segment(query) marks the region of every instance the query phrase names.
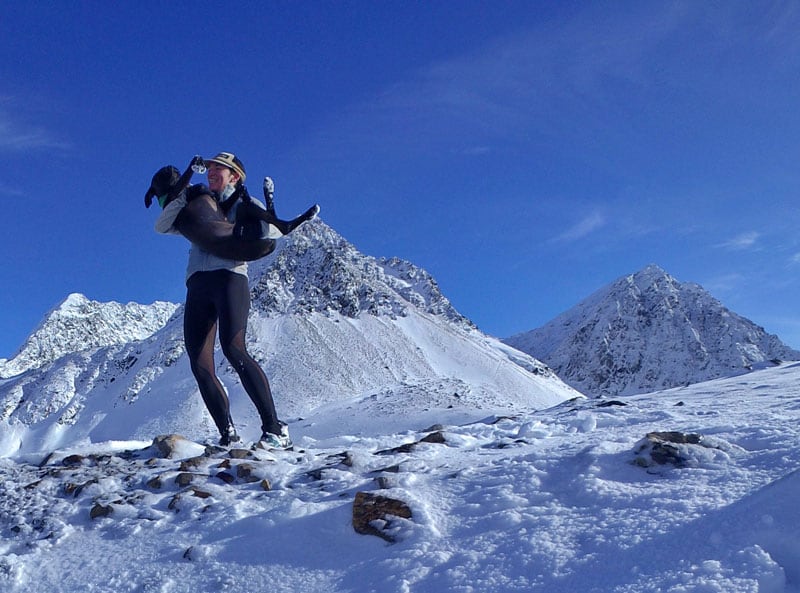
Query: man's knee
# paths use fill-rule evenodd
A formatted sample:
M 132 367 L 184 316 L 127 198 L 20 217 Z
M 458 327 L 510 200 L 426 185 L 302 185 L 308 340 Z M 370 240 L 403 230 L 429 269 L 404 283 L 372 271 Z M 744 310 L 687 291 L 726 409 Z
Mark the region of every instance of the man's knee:
M 215 374 L 213 362 L 209 364 L 208 362 L 196 359 L 190 357 L 190 368 L 196 379 L 200 380 L 209 378 L 215 376 Z
M 246 359 L 250 357 L 247 352 L 242 348 L 230 345 L 222 345 L 222 351 L 224 356 L 233 367 L 239 370 L 244 367 Z

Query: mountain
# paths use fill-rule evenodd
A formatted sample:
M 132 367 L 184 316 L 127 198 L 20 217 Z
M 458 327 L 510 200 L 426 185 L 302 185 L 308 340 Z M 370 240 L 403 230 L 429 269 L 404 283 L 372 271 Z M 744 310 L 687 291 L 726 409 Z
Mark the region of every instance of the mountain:
M 457 410 L 466 421 L 494 413 L 545 408 L 580 395 L 560 381 L 544 364 L 484 334 L 452 307 L 428 272 L 400 259 L 378 259 L 366 256 L 320 220 L 305 225 L 283 240 L 273 254 L 250 266 L 252 305 L 248 328 L 248 348 L 268 374 L 280 417 L 295 423 L 316 409 L 338 405 L 338 425 L 331 430 L 346 431 L 354 408 L 371 412 L 377 430 L 435 422 L 439 410 Z M 191 374 L 182 339 L 182 317 L 180 308 L 161 329 L 141 338 L 86 347 L 84 337 L 93 334 L 94 316 L 72 316 L 72 322 L 50 325 L 48 355 L 39 367 L 0 382 L 0 456 L 38 451 L 79 442 L 151 438 L 156 434 L 181 433 L 198 441 L 216 436 Z M 244 438 L 257 436 L 260 422 L 234 371 L 218 352 L 218 373 L 231 396 L 232 414 Z M 107 323 L 110 328 L 134 323 L 119 310 L 121 318 Z
M 505 342 L 545 362 L 566 382 L 587 395 L 623 395 L 656 390 L 745 373 L 757 366 L 777 360 L 799 360 L 800 354 L 760 327 L 726 308 L 699 285 L 679 282 L 658 266 L 651 265 L 636 273 L 620 278 L 540 328 L 508 338 Z
M 11 360 L 0 359 L 0 378 L 7 378 L 48 364 L 69 353 L 87 350 L 144 339 L 164 326 L 179 306 L 169 302 L 156 302 L 151 305 L 132 303 L 122 304 L 114 302 L 103 303 L 90 300 L 83 295 L 75 293 L 70 295 L 48 314 Z

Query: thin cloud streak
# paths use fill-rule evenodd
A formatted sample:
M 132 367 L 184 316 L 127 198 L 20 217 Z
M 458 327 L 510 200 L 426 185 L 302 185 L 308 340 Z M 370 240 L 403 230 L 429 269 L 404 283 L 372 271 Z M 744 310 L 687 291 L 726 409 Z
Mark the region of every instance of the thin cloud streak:
M 45 149 L 68 149 L 69 145 L 58 139 L 42 127 L 29 126 L 13 120 L 8 113 L 0 111 L 0 151 L 10 153 L 18 153 L 30 150 Z
M 599 113 L 587 106 L 600 100 L 603 104 L 617 105 L 616 98 L 608 96 L 604 81 L 610 78 L 628 80 L 634 86 L 641 86 L 642 56 L 655 46 L 676 24 L 672 15 L 667 14 L 661 24 L 644 23 L 632 16 L 626 22 L 606 21 L 603 26 L 613 38 L 624 39 L 625 43 L 607 44 L 607 31 L 596 31 L 595 23 L 587 19 L 561 25 L 553 30 L 535 30 L 503 38 L 475 52 L 430 64 L 350 108 L 333 126 L 344 129 L 345 133 L 323 134 L 320 139 L 324 142 L 333 138 L 360 146 L 396 147 L 401 141 L 438 148 L 443 143 L 482 147 L 495 141 L 530 140 L 530 134 L 545 133 L 548 137 L 563 133 L 564 121 L 580 133 L 585 129 L 585 118 L 591 118 L 594 126 L 606 126 L 607 113 Z M 554 119 L 553 114 L 571 111 L 575 117 Z M 635 38 L 622 33 L 639 30 Z
M 607 222 L 606 217 L 600 213 L 594 213 L 587 216 L 563 233 L 554 238 L 554 242 L 574 242 L 584 238 L 599 229 L 605 226 Z
M 416 152 L 465 152 L 476 146 L 537 145 L 546 149 L 569 150 L 572 156 L 590 153 L 593 158 L 606 158 L 618 168 L 631 154 L 625 147 L 650 144 L 653 135 L 670 128 L 668 117 L 643 127 L 638 100 L 650 104 L 654 97 L 674 96 L 678 104 L 694 103 L 697 85 L 715 86 L 705 75 L 709 61 L 735 43 L 708 21 L 703 9 L 695 4 L 678 2 L 657 10 L 631 11 L 623 18 L 591 10 L 570 21 L 553 23 L 502 38 L 470 53 L 433 62 L 356 104 L 329 124 L 333 128 L 315 138 L 325 155 L 357 150 L 383 154 L 390 151 L 407 152 L 410 144 Z M 660 49 L 663 43 L 685 29 L 693 31 L 691 41 L 702 43 L 691 56 L 700 61 L 683 73 L 693 82 L 688 86 L 674 82 L 673 69 L 686 69 L 685 56 L 679 53 L 672 61 L 662 62 Z M 756 32 L 768 27 L 772 35 L 769 49 L 778 56 L 785 39 L 786 23 L 800 19 L 790 10 L 753 25 Z M 736 21 L 744 17 L 735 7 L 722 13 L 724 18 Z
M 756 248 L 760 237 L 760 233 L 756 231 L 750 231 L 742 233 L 731 239 L 717 245 L 718 248 L 721 248 L 736 251 L 750 250 Z

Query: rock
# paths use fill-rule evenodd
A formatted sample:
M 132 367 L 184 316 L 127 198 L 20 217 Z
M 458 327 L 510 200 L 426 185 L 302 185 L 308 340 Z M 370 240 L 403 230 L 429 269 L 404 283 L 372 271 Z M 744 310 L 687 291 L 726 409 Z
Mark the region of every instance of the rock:
M 230 457 L 234 459 L 243 459 L 252 458 L 253 456 L 252 451 L 245 449 L 238 448 L 232 449 L 229 452 Z
M 638 443 L 635 452 L 637 456 L 634 463 L 643 467 L 649 467 L 654 464 L 663 465 L 671 464 L 677 467 L 684 467 L 690 459 L 688 454 L 691 450 L 690 447 L 698 447 L 709 448 L 703 441 L 703 435 L 695 433 L 685 433 L 674 431 L 648 433 L 644 439 Z
M 237 478 L 245 482 L 250 483 L 259 481 L 258 477 L 254 475 L 255 468 L 252 464 L 248 463 L 240 463 L 236 468 L 236 472 Z
M 176 512 L 180 512 L 179 505 L 182 497 L 180 493 L 176 493 L 176 494 L 172 496 L 168 505 L 168 509 L 173 510 Z
M 440 432 L 444 430 L 444 425 L 437 423 L 438 424 L 434 424 L 427 428 L 422 431 L 424 432 Z
M 406 443 L 393 448 L 379 451 L 374 454 L 378 455 L 391 455 L 401 453 L 410 453 L 415 449 L 419 442 L 414 441 L 416 442 Z
M 183 436 L 175 434 L 171 434 L 167 435 L 160 435 L 154 438 L 153 445 L 156 449 L 161 457 L 166 458 L 173 458 L 175 455 L 179 444 L 183 441 L 188 441 Z
M 353 508 L 353 516 L 352 520 L 354 528 L 357 533 L 377 536 L 391 543 L 396 542 L 395 537 L 385 530 L 391 526 L 393 517 L 408 519 L 412 517 L 411 509 L 402 501 L 383 496 L 373 494 L 368 492 L 361 491 L 356 493 Z M 382 529 L 377 526 L 382 525 Z
M 84 456 L 78 454 L 74 454 L 66 457 L 62 460 L 62 464 L 66 466 L 77 466 L 82 464 L 84 460 Z
M 354 464 L 354 459 L 352 453 L 348 451 L 328 456 L 327 460 L 329 460 L 335 465 L 342 465 L 347 467 L 352 468 Z
M 180 471 L 189 471 L 195 469 L 208 462 L 208 458 L 202 456 L 195 457 L 183 460 L 180 464 Z
M 226 453 L 227 449 L 223 447 L 215 445 L 206 445 L 204 455 L 210 457 L 217 455 L 221 453 Z
M 390 466 L 371 472 L 372 475 L 377 475 L 383 473 L 400 473 L 400 467 L 399 463 L 394 465 Z
M 392 480 L 387 476 L 379 476 L 374 479 L 376 484 L 379 489 L 387 489 L 393 486 Z
M 93 520 L 97 518 L 108 517 L 113 513 L 113 507 L 109 505 L 103 505 L 98 503 L 93 506 L 90 511 L 90 518 Z
M 77 498 L 86 487 L 94 484 L 98 483 L 98 479 L 94 478 L 80 484 L 71 482 L 66 482 L 63 487 L 64 493 L 68 495 L 72 495 L 73 497 Z
M 181 472 L 176 476 L 175 481 L 176 484 L 182 487 L 188 486 L 192 482 L 194 478 L 193 474 L 186 472 Z
M 440 429 L 438 431 L 430 433 L 420 440 L 420 442 L 429 443 L 440 444 L 444 444 L 446 441 L 443 433 Z
M 221 480 L 227 484 L 231 484 L 235 481 L 235 477 L 231 473 L 224 471 L 216 473 L 216 477 Z
M 151 489 L 156 490 L 161 489 L 163 484 L 161 476 L 155 476 L 146 482 L 146 486 Z
M 418 441 L 408 443 L 389 449 L 379 451 L 374 454 L 378 455 L 388 455 L 402 453 L 410 453 L 421 443 L 429 443 L 442 444 L 446 442 L 443 432 L 439 430 L 440 431 L 433 432 L 427 435 Z

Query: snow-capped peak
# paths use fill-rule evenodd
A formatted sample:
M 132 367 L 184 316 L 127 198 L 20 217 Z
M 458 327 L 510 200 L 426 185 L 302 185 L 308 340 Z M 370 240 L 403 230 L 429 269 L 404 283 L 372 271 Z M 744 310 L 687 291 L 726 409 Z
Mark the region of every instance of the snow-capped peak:
M 144 339 L 162 327 L 178 308 L 177 304 L 159 301 L 149 305 L 134 303 L 101 302 L 93 301 L 79 293 L 72 293 L 46 315 L 44 319 L 13 358 L 0 364 L 0 377 L 10 377 L 47 364 L 69 353 L 85 351 L 101 347 Z
M 356 318 L 362 313 L 393 318 L 403 317 L 412 309 L 439 316 L 464 327 L 474 327 L 470 321 L 455 310 L 449 301 L 441 292 L 434 278 L 427 272 L 411 263 L 398 258 L 380 259 L 363 254 L 321 220 L 318 219 L 303 226 L 283 241 L 276 252 L 251 267 L 253 307 L 270 314 L 301 313 L 338 313 L 350 318 Z
M 729 310 L 696 283 L 681 283 L 657 265 L 650 265 L 636 273 L 622 277 L 539 329 L 508 338 L 506 342 L 543 361 L 555 370 L 562 379 L 588 395 L 610 395 L 639 393 L 743 373 L 774 360 L 797 360 L 800 354 L 757 325 Z

